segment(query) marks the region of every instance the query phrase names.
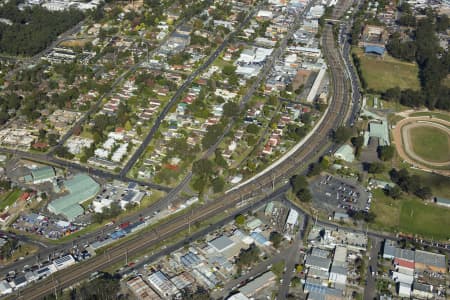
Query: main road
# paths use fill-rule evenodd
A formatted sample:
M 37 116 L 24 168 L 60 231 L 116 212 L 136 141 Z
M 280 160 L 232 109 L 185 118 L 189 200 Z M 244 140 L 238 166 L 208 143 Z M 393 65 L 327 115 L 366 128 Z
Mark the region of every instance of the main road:
M 316 134 L 310 137 L 309 141 L 297 150 L 290 159 L 285 161 L 279 165 L 278 169 L 259 177 L 253 181 L 250 181 L 236 190 L 231 191 L 221 197 L 202 206 L 161 224 L 156 231 L 145 231 L 124 243 L 120 243 L 110 248 L 107 255 L 99 255 L 84 263 L 78 264 L 66 271 L 54 274 L 55 282 L 48 279 L 43 281 L 38 285 L 29 287 L 23 291 L 23 298 L 28 299 L 38 299 L 53 291 L 56 281 L 59 288 L 67 287 L 88 277 L 90 273 L 105 268 L 110 265 L 122 261 L 126 252 L 130 256 L 140 253 L 159 242 L 185 229 L 187 225 L 187 218 L 191 223 L 201 221 L 235 207 L 254 196 L 271 190 L 276 183 L 284 182 L 286 178 L 296 173 L 298 168 L 310 162 L 326 149 L 328 149 L 330 132 L 344 122 L 345 115 L 351 103 L 348 99 L 348 85 L 345 79 L 342 60 L 335 44 L 332 31 L 332 25 L 326 23 L 323 35 L 323 49 L 331 72 L 333 88 L 332 95 L 326 117 L 316 130 Z M 283 193 L 287 188 L 283 188 L 276 192 Z

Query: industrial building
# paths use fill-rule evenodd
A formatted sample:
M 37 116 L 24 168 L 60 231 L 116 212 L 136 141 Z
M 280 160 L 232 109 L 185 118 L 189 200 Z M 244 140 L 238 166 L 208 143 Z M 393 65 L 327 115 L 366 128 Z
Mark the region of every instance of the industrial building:
M 158 294 L 149 287 L 141 277 L 135 277 L 127 282 L 128 287 L 136 297 L 137 299 L 142 300 L 158 300 L 162 299 Z
M 31 175 L 32 183 L 35 184 L 39 184 L 45 182 L 50 182 L 55 178 L 56 174 L 54 168 L 49 166 L 45 166 L 45 167 L 38 168 L 31 171 Z
M 84 211 L 80 204 L 94 197 L 99 191 L 100 187 L 98 183 L 94 181 L 91 177 L 85 174 L 77 174 L 72 178 L 64 182 L 64 187 L 70 193 L 67 195 L 59 198 L 49 203 L 48 208 L 49 211 L 57 215 L 60 214 L 64 216 L 69 221 L 73 221 L 77 217 L 83 214 Z

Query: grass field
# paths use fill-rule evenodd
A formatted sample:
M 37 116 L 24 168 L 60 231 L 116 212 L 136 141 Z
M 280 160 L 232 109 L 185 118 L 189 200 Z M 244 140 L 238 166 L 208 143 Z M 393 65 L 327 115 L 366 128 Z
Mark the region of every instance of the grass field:
M 417 199 L 412 199 L 410 200 L 402 200 L 402 206 L 400 216 L 400 224 L 399 229 L 408 233 L 413 233 L 433 239 L 444 240 L 448 240 L 450 237 L 450 209 L 439 206 L 429 203 L 425 203 Z
M 401 204 L 400 200 L 394 200 L 384 194 L 382 190 L 378 189 L 373 192 L 374 200 L 372 201 L 371 210 L 376 216 L 375 222 L 373 223 L 372 227 L 379 230 L 394 232 L 398 230 L 399 224 L 399 217 L 401 208 Z
M 419 126 L 421 127 L 411 128 L 410 133 L 412 144 L 413 149 L 415 153 L 424 159 L 431 162 L 445 162 L 449 160 L 450 153 L 449 144 L 449 138 L 447 133 L 443 130 L 434 127 L 428 126 Z
M 353 52 L 357 54 L 361 62 L 362 75 L 366 81 L 368 88 L 380 92 L 382 92 L 389 88 L 398 87 L 402 89 L 409 89 L 420 90 L 420 83 L 418 77 L 418 66 L 413 63 L 404 62 L 387 55 L 382 59 L 372 56 L 368 56 L 364 55 L 362 49 L 353 49 Z
M 413 113 L 409 115 L 412 117 L 429 116 L 447 121 L 449 121 L 450 123 L 450 115 L 445 113 L 437 112 L 416 112 L 418 113 Z
M 16 189 L 8 193 L 2 198 L 0 200 L 0 211 L 4 211 L 2 210 L 6 208 L 4 207 L 10 206 L 17 200 L 21 193 L 21 191 Z
M 60 43 L 59 46 L 64 47 L 74 48 L 78 47 L 80 48 L 84 47 L 87 43 L 91 41 L 91 39 L 75 39 L 71 40 L 67 40 Z
M 420 176 L 421 181 L 424 186 L 428 186 L 433 190 L 433 195 L 442 197 L 446 198 L 450 198 L 450 186 L 448 177 L 437 174 L 430 173 L 415 169 L 410 169 L 409 171 L 411 175 L 416 175 Z
M 393 232 L 399 232 L 417 234 L 426 238 L 441 240 L 447 240 L 450 236 L 450 231 L 447 229 L 450 228 L 450 209 L 425 202 L 417 198 L 406 198 L 398 200 L 394 200 L 388 197 L 379 189 L 374 192 L 374 200 L 371 209 L 376 216 L 375 222 L 370 226 L 374 229 Z

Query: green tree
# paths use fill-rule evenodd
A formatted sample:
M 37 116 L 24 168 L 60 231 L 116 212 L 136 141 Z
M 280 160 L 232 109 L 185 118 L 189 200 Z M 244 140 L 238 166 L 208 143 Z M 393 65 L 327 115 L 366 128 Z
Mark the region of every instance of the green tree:
M 209 177 L 213 172 L 213 166 L 214 168 L 213 162 L 205 158 L 202 158 L 202 159 L 195 161 L 193 164 L 192 170 L 193 174 L 203 178 L 209 178 Z
M 227 76 L 230 76 L 235 74 L 236 66 L 229 64 L 227 65 L 225 65 L 222 70 L 222 73 Z
M 302 175 L 296 175 L 292 177 L 291 178 L 290 183 L 294 194 L 295 194 L 302 189 L 304 189 L 308 187 L 308 182 L 306 177 Z
M 208 127 L 207 131 L 202 140 L 202 145 L 204 150 L 208 149 L 209 148 L 215 144 L 220 136 L 222 135 L 224 130 L 223 125 L 219 123 L 219 124 L 212 125 Z
M 220 176 L 215 178 L 212 181 L 213 192 L 215 193 L 219 193 L 223 191 L 225 186 L 225 179 L 224 181 L 223 177 Z
M 388 161 L 392 159 L 395 153 L 395 147 L 391 145 L 386 145 L 388 146 L 379 146 L 378 149 L 378 155 L 380 159 L 384 161 Z
M 279 232 L 273 231 L 270 234 L 270 240 L 275 248 L 278 248 L 283 239 L 283 237 Z
M 253 124 L 249 124 L 246 128 L 246 131 L 251 134 L 257 135 L 259 133 L 260 127 L 255 124 L 251 123 Z
M 225 103 L 223 107 L 223 115 L 228 118 L 233 117 L 237 117 L 239 114 L 240 108 L 239 110 L 239 105 L 235 102 L 230 101 L 230 102 Z
M 245 224 L 246 219 L 244 215 L 240 214 L 235 217 L 235 222 L 236 224 L 241 226 Z
M 401 196 L 402 191 L 401 190 L 399 186 L 395 185 L 394 187 L 389 187 L 386 191 L 387 195 L 394 199 L 399 199 Z
M 375 163 L 370 163 L 368 167 L 368 172 L 371 173 L 382 173 L 385 169 L 384 164 L 383 164 L 379 162 L 373 162 Z
M 352 128 L 340 126 L 342 127 L 338 127 L 333 133 L 333 139 L 336 143 L 341 144 L 347 142 L 350 138 L 353 132 Z

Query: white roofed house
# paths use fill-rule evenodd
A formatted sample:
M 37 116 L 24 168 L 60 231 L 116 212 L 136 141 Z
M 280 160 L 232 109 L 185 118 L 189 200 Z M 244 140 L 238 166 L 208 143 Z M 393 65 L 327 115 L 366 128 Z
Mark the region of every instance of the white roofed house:
M 298 221 L 298 219 L 299 215 L 297 211 L 293 209 L 290 209 L 286 222 L 285 227 L 286 225 L 286 229 L 292 229 L 297 225 Z

